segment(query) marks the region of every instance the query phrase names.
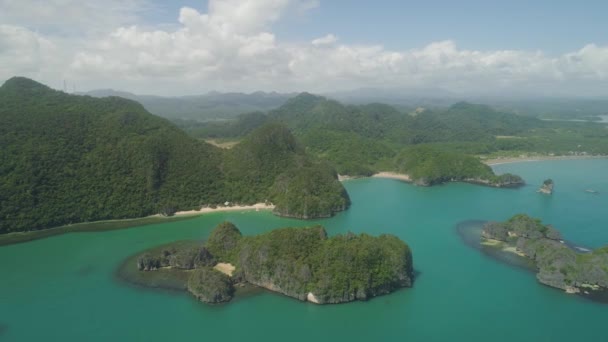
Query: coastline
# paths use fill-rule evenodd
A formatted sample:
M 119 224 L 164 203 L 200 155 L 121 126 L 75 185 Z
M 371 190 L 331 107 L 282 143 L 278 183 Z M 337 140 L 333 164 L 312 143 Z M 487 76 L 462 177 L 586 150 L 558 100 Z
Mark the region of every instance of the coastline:
M 408 174 L 404 174 L 393 172 L 388 172 L 384 171 L 386 172 L 378 172 L 371 176 L 373 178 L 383 178 L 400 180 L 406 182 L 414 182 Z
M 271 204 L 261 203 L 257 203 L 252 205 L 245 205 L 223 206 L 217 206 L 216 208 L 206 207 L 202 207 L 201 209 L 197 210 L 181 211 L 177 212 L 172 215 L 178 217 L 189 216 L 194 216 L 217 212 L 238 211 L 246 211 L 253 210 L 257 211 L 262 210 L 272 210 L 276 207 Z
M 551 156 L 546 156 L 541 155 L 537 156 L 530 156 L 510 157 L 498 158 L 484 159 L 480 160 L 485 164 L 491 166 L 514 163 L 527 162 L 549 161 L 556 160 L 571 160 L 594 159 L 604 159 L 608 158 L 608 155 L 591 155 Z
M 177 212 L 172 216 L 166 216 L 159 214 L 136 218 L 116 219 L 87 222 L 78 223 L 38 230 L 23 232 L 14 232 L 0 235 L 0 246 L 12 245 L 69 233 L 82 232 L 98 232 L 132 228 L 132 227 L 163 223 L 190 219 L 200 215 L 219 212 L 261 210 L 272 210 L 275 206 L 262 203 L 243 206 L 239 205 L 231 206 L 219 206 L 215 208 L 205 207 L 198 210 L 183 211 Z

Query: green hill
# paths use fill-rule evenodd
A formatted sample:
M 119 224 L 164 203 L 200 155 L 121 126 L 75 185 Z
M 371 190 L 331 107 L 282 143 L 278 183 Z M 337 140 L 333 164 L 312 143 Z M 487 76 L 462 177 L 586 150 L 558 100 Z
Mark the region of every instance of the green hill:
M 166 120 L 150 114 L 137 102 L 117 97 L 97 98 L 64 94 L 26 78 L 11 78 L 0 89 L 0 229 L 0 233 L 40 229 L 72 223 L 109 219 L 140 217 L 158 213 L 171 214 L 176 211 L 199 208 L 203 205 L 222 203 L 228 199 L 232 202 L 257 202 L 267 200 L 276 177 L 296 165 L 296 159 L 309 160 L 302 150 L 296 150 L 296 141 L 288 130 L 280 128 L 262 128 L 232 151 L 228 152 L 192 138 Z M 247 173 L 252 170 L 257 173 L 253 175 Z

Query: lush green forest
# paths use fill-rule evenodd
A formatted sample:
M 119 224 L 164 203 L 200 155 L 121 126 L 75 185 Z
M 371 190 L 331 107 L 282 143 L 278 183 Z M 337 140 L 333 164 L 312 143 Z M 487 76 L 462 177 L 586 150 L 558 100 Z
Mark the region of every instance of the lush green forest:
M 348 196 L 337 179 L 335 171 L 307 155 L 287 129 L 278 123 L 260 127 L 233 150 L 226 151 L 191 138 L 168 121 L 150 114 L 137 102 L 117 97 L 97 98 L 64 94 L 25 78 L 13 78 L 0 87 L 0 233 L 39 229 L 80 222 L 145 216 L 158 213 L 170 215 L 176 211 L 228 202 L 247 203 L 270 201 L 276 203 L 278 208 L 284 206 L 300 208 L 297 204 L 280 202 L 285 200 L 298 201 L 295 197 L 278 196 L 275 202 L 273 185 L 278 176 L 286 172 L 300 174 L 296 171 L 304 164 L 322 174 L 326 181 L 316 189 L 302 189 L 311 182 L 301 182 L 293 186 L 298 190 L 313 192 L 317 201 L 327 201 L 326 195 L 339 202 L 318 207 L 328 211 L 294 213 L 289 216 L 313 217 L 317 214 L 327 216 L 348 206 Z
M 592 298 L 596 297 L 605 300 L 606 296 L 596 296 L 608 291 L 608 245 L 589 252 L 581 252 L 563 241 L 560 232 L 550 225 L 545 225 L 539 220 L 520 213 L 504 222 L 490 222 L 484 225 L 481 239 L 487 248 L 494 249 L 494 254 L 498 251 L 502 251 L 507 246 L 512 247 L 520 255 L 533 261 L 535 265 L 534 269 L 537 273 L 537 280 L 546 285 L 562 289 L 572 293 L 579 293 Z
M 478 158 L 457 152 L 448 152 L 426 145 L 419 145 L 405 149 L 397 158 L 397 167 L 399 172 L 407 174 L 412 178 L 414 182 L 420 185 L 429 185 L 438 184 L 451 181 L 461 181 L 481 184 L 498 187 L 515 187 L 523 185 L 524 181 L 519 176 L 510 174 L 495 175 L 491 167 L 482 163 Z
M 306 228 L 281 228 L 256 236 L 243 236 L 236 226 L 229 222 L 223 222 L 215 228 L 204 245 L 180 242 L 160 249 L 156 248 L 139 256 L 137 262 L 139 271 L 151 271 L 180 279 L 181 274 L 175 274 L 175 269 L 186 270 L 195 269 L 188 281 L 188 290 L 204 302 L 220 302 L 230 300 L 233 292 L 232 283 L 253 284 L 301 300 L 307 300 L 322 304 L 347 302 L 355 300 L 364 300 L 394 291 L 399 288 L 411 286 L 414 278 L 412 254 L 408 245 L 393 235 L 383 235 L 375 237 L 365 234 L 356 235 L 351 233 L 329 237 L 322 226 Z M 229 263 L 236 267 L 230 279 L 212 268 L 218 262 Z M 172 269 L 161 269 L 169 265 Z
M 290 128 L 309 152 L 333 165 L 339 173 L 350 175 L 368 175 L 378 171 L 403 170 L 401 160 L 415 146 L 427 146 L 453 155 L 441 154 L 446 165 L 449 159 L 460 158 L 465 154 L 488 158 L 507 156 L 536 155 L 608 154 L 608 130 L 605 125 L 589 122 L 573 122 L 545 121 L 533 117 L 498 111 L 488 106 L 459 102 L 444 110 L 421 109 L 409 112 L 404 112 L 385 104 L 347 105 L 320 96 L 304 93 L 289 100 L 282 106 L 265 114 L 259 113 L 244 114 L 231 121 L 197 124 L 185 129 L 191 135 L 200 138 L 219 138 L 238 139 L 258 126 L 270 121 L 282 122 Z M 458 172 L 451 178 L 458 178 Z

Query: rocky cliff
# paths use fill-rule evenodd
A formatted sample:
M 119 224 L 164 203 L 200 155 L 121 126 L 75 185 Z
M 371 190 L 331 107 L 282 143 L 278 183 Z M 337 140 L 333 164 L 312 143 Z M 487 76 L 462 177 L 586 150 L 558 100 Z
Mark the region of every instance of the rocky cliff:
M 413 272 L 412 255 L 409 247 L 395 236 L 385 235 L 374 237 L 365 234 L 357 235 L 351 233 L 328 238 L 325 229 L 320 226 L 308 228 L 281 228 L 256 236 L 242 236 L 239 230 L 230 223 L 226 222 L 219 225 L 212 233 L 204 246 L 181 245 L 177 247 L 170 246 L 143 254 L 137 258 L 137 266 L 140 271 L 161 271 L 170 267 L 173 272 L 179 269 L 190 273 L 186 288 L 202 302 L 217 303 L 231 300 L 236 284 L 249 284 L 268 289 L 302 301 L 309 301 L 320 304 L 339 303 L 367 299 L 392 292 L 400 288 L 413 286 Z
M 491 245 L 502 248 L 507 246 L 520 255 L 534 261 L 537 269 L 537 280 L 546 285 L 562 289 L 570 293 L 580 293 L 584 295 L 598 296 L 600 292 L 608 292 L 608 247 L 604 247 L 589 253 L 583 253 L 576 250 L 563 241 L 559 232 L 549 225 L 543 225 L 540 221 L 524 215 L 517 215 L 503 223 L 492 222 L 485 225 L 482 232 L 482 240 L 498 242 Z
M 552 179 L 548 179 L 546 180 L 545 180 L 540 188 L 539 188 L 537 192 L 544 194 L 551 195 L 553 192 L 554 187 L 554 183 Z

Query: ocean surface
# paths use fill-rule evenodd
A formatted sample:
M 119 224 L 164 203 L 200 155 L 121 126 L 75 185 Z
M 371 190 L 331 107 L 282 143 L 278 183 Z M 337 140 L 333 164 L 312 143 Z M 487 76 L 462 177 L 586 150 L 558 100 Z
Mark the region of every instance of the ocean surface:
M 495 170 L 520 174 L 530 185 L 516 190 L 490 188 L 465 184 L 451 184 L 429 188 L 417 187 L 389 179 L 361 179 L 344 182 L 354 204 L 349 210 L 330 219 L 311 222 L 277 218 L 267 212 L 217 213 L 182 221 L 107 232 L 69 234 L 0 248 L 0 341 L 164 341 L 190 340 L 213 341 L 592 341 L 607 340 L 608 305 L 596 303 L 538 284 L 533 274 L 487 257 L 462 242 L 455 228 L 458 223 L 469 220 L 504 220 L 517 213 L 528 213 L 554 225 L 569 240 L 579 245 L 594 248 L 608 243 L 608 160 L 566 160 L 497 165 Z M 411 246 L 418 275 L 414 287 L 368 301 L 329 306 L 318 306 L 267 292 L 239 299 L 226 305 L 210 306 L 198 302 L 188 294 L 133 287 L 116 278 L 115 271 L 126 257 L 153 246 L 182 239 L 205 239 L 214 226 L 225 220 L 233 221 L 244 234 L 257 234 L 279 227 L 324 224 L 330 234 L 366 232 L 372 234 L 390 233 L 399 236 Z M 555 180 L 555 194 L 549 197 L 534 192 L 546 177 Z M 587 193 L 588 188 L 600 192 L 596 194 Z

